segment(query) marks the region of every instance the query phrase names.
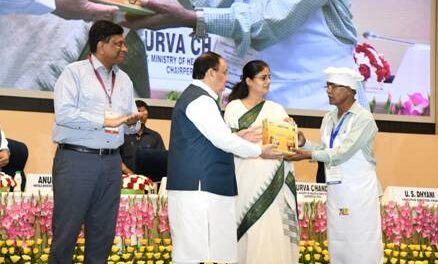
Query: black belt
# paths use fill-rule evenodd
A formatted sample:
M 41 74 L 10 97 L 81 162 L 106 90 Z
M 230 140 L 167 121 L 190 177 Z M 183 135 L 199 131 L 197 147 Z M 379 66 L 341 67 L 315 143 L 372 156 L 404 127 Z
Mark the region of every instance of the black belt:
M 68 144 L 60 144 L 58 145 L 60 149 L 65 149 L 70 150 L 87 153 L 102 155 L 109 155 L 113 154 L 118 153 L 119 149 L 95 149 L 82 146 L 78 145 Z

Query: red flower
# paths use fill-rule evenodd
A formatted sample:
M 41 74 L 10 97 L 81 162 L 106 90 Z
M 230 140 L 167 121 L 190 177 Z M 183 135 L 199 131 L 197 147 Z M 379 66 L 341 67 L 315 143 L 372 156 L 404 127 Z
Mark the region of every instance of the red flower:
M 360 64 L 359 66 L 359 70 L 360 74 L 364 77 L 364 81 L 366 81 L 370 76 L 370 70 L 369 66 L 368 66 L 365 64 Z

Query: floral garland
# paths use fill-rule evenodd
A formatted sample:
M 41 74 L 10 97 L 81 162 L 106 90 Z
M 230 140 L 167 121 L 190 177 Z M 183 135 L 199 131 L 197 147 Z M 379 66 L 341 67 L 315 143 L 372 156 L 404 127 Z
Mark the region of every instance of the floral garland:
M 122 178 L 122 184 L 123 188 L 127 189 L 140 190 L 145 190 L 149 191 L 153 189 L 154 188 L 153 181 L 147 177 L 142 175 L 123 175 Z
M 10 176 L 2 172 L 0 172 L 0 188 L 7 187 L 15 187 L 16 185 L 16 183 L 14 179 Z
M 378 54 L 374 47 L 367 43 L 357 44 L 353 56 L 356 63 L 359 67 L 359 71 L 362 75 L 364 77 L 364 81 L 368 80 L 372 76 L 371 67 L 375 69 L 374 73 L 375 73 L 377 81 L 380 82 L 387 80 L 391 76 L 391 72 L 389 63 L 383 58 L 383 56 Z

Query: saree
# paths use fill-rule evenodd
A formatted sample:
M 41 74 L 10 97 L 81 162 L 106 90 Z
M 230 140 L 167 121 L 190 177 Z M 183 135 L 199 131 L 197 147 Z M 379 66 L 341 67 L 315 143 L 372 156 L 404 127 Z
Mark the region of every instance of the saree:
M 299 237 L 295 179 L 291 164 L 280 160 L 267 160 L 260 158 L 243 159 L 235 156 L 236 177 L 238 187 L 237 206 L 238 246 L 239 264 L 291 264 L 298 263 L 299 253 Z M 240 100 L 233 100 L 226 107 L 224 118 L 229 127 L 235 132 L 253 126 L 259 126 L 265 118 L 281 120 L 289 116 L 282 106 L 271 101 L 264 101 L 248 110 Z

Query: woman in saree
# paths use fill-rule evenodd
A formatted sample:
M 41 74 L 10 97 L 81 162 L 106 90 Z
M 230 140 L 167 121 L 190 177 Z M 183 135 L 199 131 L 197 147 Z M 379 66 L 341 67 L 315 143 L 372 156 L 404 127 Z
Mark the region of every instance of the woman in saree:
M 246 159 L 235 157 L 236 176 L 238 185 L 237 210 L 239 264 L 298 264 L 299 252 L 298 214 L 297 209 L 295 179 L 292 165 L 282 160 L 272 160 L 258 158 Z M 226 122 L 232 130 L 237 132 L 243 129 L 261 126 L 263 119 L 284 120 L 292 121 L 282 106 L 274 102 L 263 99 L 269 90 L 270 82 L 270 68 L 264 61 L 254 60 L 249 62 L 244 66 L 241 81 L 235 85 L 229 96 L 229 103 L 226 108 L 224 117 Z

